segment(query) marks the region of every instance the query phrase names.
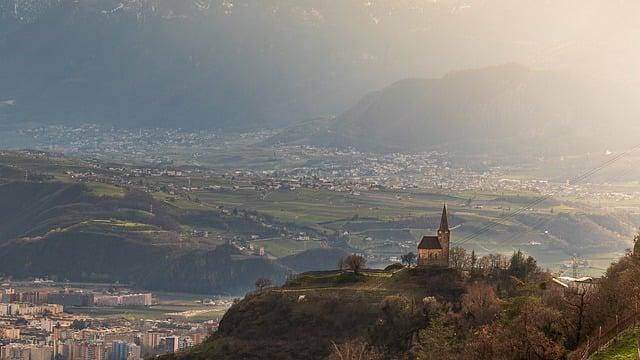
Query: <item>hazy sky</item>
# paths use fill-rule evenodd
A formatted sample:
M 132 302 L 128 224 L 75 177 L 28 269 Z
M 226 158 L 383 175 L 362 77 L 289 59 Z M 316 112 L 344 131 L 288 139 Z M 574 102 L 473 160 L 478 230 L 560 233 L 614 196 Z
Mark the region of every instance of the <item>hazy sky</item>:
M 617 0 L 600 1 L 596 0 L 475 0 L 458 1 L 452 0 L 415 1 L 370 1 L 370 11 L 381 32 L 401 30 L 402 37 L 396 37 L 397 47 L 405 49 L 406 53 L 398 57 L 397 66 L 407 66 L 407 72 L 419 70 L 421 61 L 427 58 L 440 57 L 443 63 L 421 68 L 425 75 L 437 76 L 456 68 L 476 67 L 514 61 L 541 68 L 567 68 L 622 80 L 640 80 L 640 70 L 637 65 L 640 61 L 640 2 Z
M 600 78 L 640 82 L 640 1 L 604 0 L 229 0 L 85 0 L 81 2 L 52 0 L 0 0 L 0 101 L 13 101 L 12 111 L 32 118 L 55 118 L 125 122 L 134 117 L 146 125 L 185 119 L 201 124 L 207 118 L 216 126 L 234 125 L 242 121 L 281 124 L 302 119 L 339 114 L 368 93 L 405 78 L 418 77 L 438 78 L 452 71 L 516 62 L 537 69 L 567 69 Z

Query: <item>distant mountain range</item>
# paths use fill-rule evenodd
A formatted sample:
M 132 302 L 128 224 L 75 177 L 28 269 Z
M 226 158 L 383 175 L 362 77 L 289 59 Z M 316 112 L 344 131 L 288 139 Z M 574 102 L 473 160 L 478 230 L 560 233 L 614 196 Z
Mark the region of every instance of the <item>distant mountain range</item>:
M 470 154 L 528 153 L 532 154 L 567 153 L 582 151 L 603 151 L 636 143 L 632 135 L 640 130 L 637 120 L 640 116 L 640 85 L 616 83 L 578 75 L 565 71 L 536 71 L 517 64 L 507 64 L 499 66 L 455 72 L 438 79 L 406 79 L 367 95 L 348 110 L 336 118 L 312 120 L 290 127 L 267 141 L 267 143 L 308 144 L 358 148 L 363 150 L 384 152 L 437 150 Z
M 302 120 L 340 114 L 367 92 L 406 77 L 436 78 L 454 69 L 465 69 L 515 61 L 543 68 L 570 68 L 618 79 L 640 79 L 635 70 L 640 54 L 628 49 L 636 37 L 634 13 L 639 9 L 637 3 L 564 0 L 542 4 L 534 0 L 526 0 L 513 7 L 511 0 L 469 1 L 452 0 L 432 1 L 392 0 L 365 1 L 225 0 L 0 0 L 0 122 L 73 123 L 97 123 L 129 127 L 170 127 L 251 130 L 290 125 Z M 412 95 L 412 90 L 437 92 L 440 84 L 452 84 L 448 90 L 431 97 L 446 105 L 442 110 L 433 109 L 434 102 L 427 103 L 440 124 L 450 115 L 446 111 L 477 91 L 486 91 L 479 83 L 464 84 L 465 76 L 449 76 L 440 82 L 412 80 L 400 82 L 377 96 Z M 459 110 L 481 110 L 484 118 L 496 110 L 495 116 L 516 116 L 498 102 L 512 100 L 505 96 L 487 108 L 464 106 Z M 377 97 L 369 97 L 346 117 L 353 126 L 361 126 L 355 118 Z M 368 108 L 372 127 L 392 114 L 373 114 L 374 108 Z M 394 133 L 390 147 L 405 146 L 406 140 Z M 499 84 L 486 95 L 496 95 L 494 91 L 512 91 L 508 84 Z M 441 125 L 431 137 L 439 137 L 446 128 Z M 398 134 L 414 125 L 392 129 Z M 478 86 L 466 93 L 461 86 Z M 400 110 L 389 106 L 379 111 Z M 548 115 L 541 109 L 533 114 Z M 422 109 L 410 109 L 416 115 Z M 611 18 L 620 19 L 611 25 Z

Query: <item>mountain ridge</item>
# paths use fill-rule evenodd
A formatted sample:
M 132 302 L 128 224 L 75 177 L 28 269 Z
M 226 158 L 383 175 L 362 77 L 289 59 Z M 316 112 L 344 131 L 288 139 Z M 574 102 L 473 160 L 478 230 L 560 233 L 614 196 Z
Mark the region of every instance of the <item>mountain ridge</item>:
M 266 144 L 287 143 L 352 147 L 366 151 L 380 152 L 437 150 L 469 153 L 480 152 L 486 153 L 511 151 L 537 153 L 560 153 L 564 151 L 604 151 L 616 145 L 622 148 L 634 142 L 624 130 L 640 112 L 633 89 L 638 88 L 637 84 L 619 84 L 564 71 L 542 71 L 511 63 L 502 65 L 454 72 L 437 79 L 411 78 L 395 82 L 380 90 L 369 93 L 349 109 L 334 119 L 317 120 L 286 129 L 267 141 Z M 612 144 L 610 138 L 615 138 L 617 143 Z
M 290 0 L 249 1 L 116 0 L 0 0 L 0 52 L 4 55 L 0 73 L 0 121 L 58 124 L 96 123 L 124 127 L 173 127 L 252 131 L 286 126 L 300 120 L 340 114 L 366 92 L 405 77 L 435 78 L 454 69 L 475 68 L 512 61 L 534 65 L 544 63 L 543 68 L 577 68 L 578 72 L 600 74 L 608 79 L 640 79 L 632 70 L 638 54 L 628 54 L 628 38 L 634 35 L 635 20 L 627 17 L 636 10 L 636 4 L 613 4 L 590 3 L 577 9 L 570 0 L 541 5 L 534 1 L 525 1 L 515 10 L 507 0 L 494 0 L 462 6 L 455 0 L 432 2 L 385 0 L 373 2 L 345 1 L 338 6 L 331 2 L 302 2 Z M 608 51 L 597 54 L 584 42 L 585 30 L 576 24 L 590 23 L 596 29 L 602 29 L 605 13 L 625 14 L 615 30 L 617 37 L 591 30 L 588 34 L 607 41 Z M 528 31 L 527 23 L 543 18 L 550 25 L 535 35 Z M 496 18 L 515 29 L 510 32 L 495 32 Z M 555 39 L 559 33 L 567 36 L 558 57 Z M 575 23 L 549 14 L 570 13 Z M 476 41 L 468 42 L 469 31 L 476 33 Z M 532 20 L 521 19 L 525 12 Z M 621 52 L 629 56 L 615 56 Z

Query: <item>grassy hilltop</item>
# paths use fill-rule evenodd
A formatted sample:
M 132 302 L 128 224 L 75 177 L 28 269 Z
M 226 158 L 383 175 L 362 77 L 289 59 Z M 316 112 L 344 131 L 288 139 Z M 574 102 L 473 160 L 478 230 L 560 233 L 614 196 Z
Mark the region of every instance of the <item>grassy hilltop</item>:
M 465 266 L 457 269 L 411 268 L 395 265 L 385 270 L 341 271 L 309 272 L 289 280 L 284 286 L 257 291 L 248 295 L 225 314 L 219 329 L 207 342 L 189 351 L 165 356 L 164 360 L 239 359 L 357 359 L 461 359 L 466 360 L 577 359 L 594 354 L 592 359 L 633 358 L 636 346 L 635 329 L 638 277 L 640 270 L 640 255 L 631 252 L 609 267 L 605 276 L 597 282 L 566 287 L 553 280 L 549 273 L 539 268 L 534 259 L 516 251 L 511 258 L 490 256 L 475 260 L 472 255 Z
M 403 299 L 420 304 L 423 298 L 429 294 L 436 294 L 441 301 L 453 301 L 460 298 L 470 281 L 454 270 L 423 271 L 416 269 L 389 270 L 367 270 L 358 276 L 348 272 L 332 271 L 304 273 L 290 280 L 282 287 L 252 293 L 231 308 L 221 322 L 219 334 L 203 345 L 190 352 L 167 357 L 173 359 L 239 358 L 248 359 L 272 358 L 287 359 L 321 359 L 327 356 L 332 342 L 342 343 L 351 339 L 366 337 L 375 326 L 386 305 L 394 299 Z M 420 322 L 421 317 L 418 313 L 415 320 Z
M 476 328 L 497 324 L 501 316 L 515 316 L 521 312 L 523 306 L 534 304 L 548 311 L 553 311 L 540 304 L 542 297 L 553 291 L 549 275 L 537 268 L 534 260 L 518 253 L 509 263 L 506 258 L 496 257 L 498 264 L 487 264 L 469 269 L 406 268 L 397 264 L 383 270 L 365 270 L 357 274 L 350 271 L 330 271 L 305 273 L 291 279 L 283 286 L 254 292 L 233 306 L 223 318 L 219 331 L 208 342 L 188 352 L 169 355 L 164 359 L 181 360 L 194 360 L 214 358 L 245 359 L 275 358 L 282 359 L 318 359 L 333 358 L 350 347 L 362 346 L 372 358 L 401 358 L 410 354 L 417 355 L 425 348 L 424 338 L 431 332 L 438 332 L 436 340 L 448 345 L 446 360 L 464 352 L 461 345 L 473 339 Z M 542 338 L 551 343 L 548 353 L 564 353 L 560 338 L 550 332 L 540 330 Z M 541 329 L 552 323 L 539 324 Z M 448 332 L 454 335 L 446 339 Z M 469 354 L 476 350 L 469 349 Z

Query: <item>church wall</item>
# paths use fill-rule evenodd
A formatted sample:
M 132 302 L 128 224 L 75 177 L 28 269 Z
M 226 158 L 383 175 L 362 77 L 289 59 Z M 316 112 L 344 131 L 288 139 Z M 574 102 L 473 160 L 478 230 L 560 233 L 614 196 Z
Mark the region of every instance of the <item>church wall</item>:
M 418 266 L 443 266 L 447 264 L 446 258 L 443 250 L 439 249 L 419 249 L 418 252 L 419 257 L 418 260 Z

